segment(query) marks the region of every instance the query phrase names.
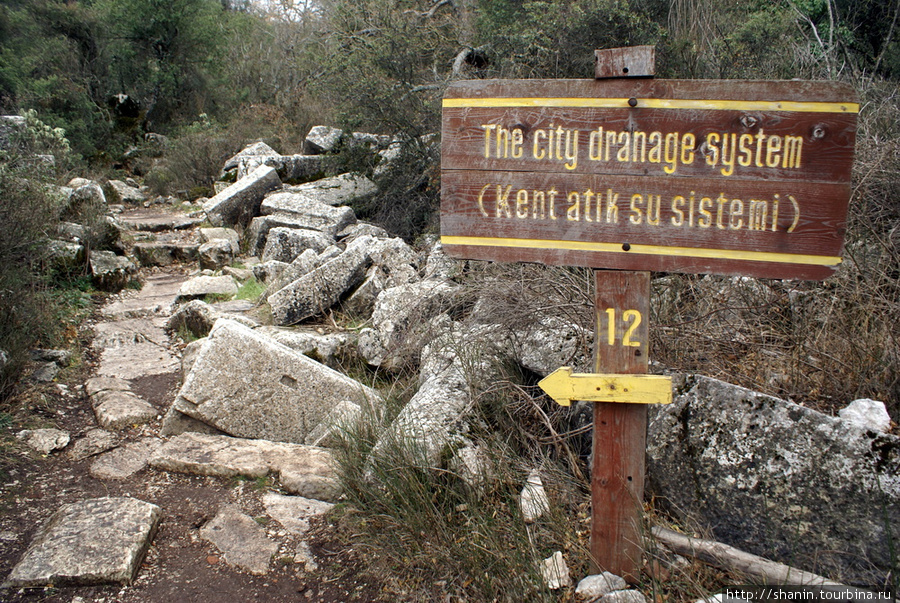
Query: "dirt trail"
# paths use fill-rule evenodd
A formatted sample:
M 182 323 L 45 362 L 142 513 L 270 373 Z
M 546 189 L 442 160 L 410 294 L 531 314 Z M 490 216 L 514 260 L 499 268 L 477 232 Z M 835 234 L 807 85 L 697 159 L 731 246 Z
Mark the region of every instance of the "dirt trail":
M 145 425 L 134 425 L 115 431 L 121 449 L 139 440 L 158 443 L 160 421 L 180 386 L 181 374 L 178 345 L 162 328 L 169 308 L 189 268 L 174 266 L 142 269 L 140 275 L 144 285 L 140 291 L 128 290 L 107 300 L 80 329 L 77 338 L 82 348 L 81 361 L 62 371 L 53 383 L 30 385 L 20 401 L 32 418 L 28 427 L 54 427 L 68 432 L 72 439 L 67 449 L 43 456 L 9 437 L 3 449 L 8 457 L 2 460 L 9 477 L 0 484 L 0 581 L 5 578 L 23 554 L 41 524 L 62 505 L 100 496 L 129 496 L 160 506 L 164 518 L 133 584 L 0 590 L 0 601 L 163 603 L 245 603 L 249 601 L 289 601 L 354 602 L 397 601 L 403 599 L 364 573 L 361 557 L 324 518 L 315 519 L 305 537 L 317 569 L 299 560 L 304 547 L 301 538 L 282 529 L 278 522 L 266 516 L 261 496 L 278 488 L 269 480 L 226 479 L 168 473 L 144 466 L 134 473 L 117 479 L 99 477 L 98 464 L 103 454 L 76 461 L 69 456 L 74 443 L 99 425 L 83 383 L 91 377 L 102 375 L 126 379 L 133 393 L 158 409 L 157 417 Z M 221 551 L 200 536 L 200 529 L 226 504 L 232 504 L 264 526 L 268 536 L 280 545 L 265 575 L 253 575 L 227 563 Z

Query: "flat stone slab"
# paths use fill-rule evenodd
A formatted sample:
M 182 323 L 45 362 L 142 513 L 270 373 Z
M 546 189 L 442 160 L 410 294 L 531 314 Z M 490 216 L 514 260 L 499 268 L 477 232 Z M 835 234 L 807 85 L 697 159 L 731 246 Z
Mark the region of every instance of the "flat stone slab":
M 57 429 L 47 428 L 48 429 L 27 430 L 23 430 L 18 433 L 16 437 L 38 452 L 45 455 L 49 454 L 53 451 L 63 449 L 69 443 L 70 437 L 68 432 L 62 431 Z
M 238 292 L 238 287 L 233 278 L 229 276 L 198 276 L 183 283 L 178 292 L 176 300 L 192 299 L 197 298 L 204 297 L 208 295 L 223 295 L 232 296 Z
M 290 221 L 292 217 L 299 221 L 297 227 L 310 229 L 325 232 L 332 236 L 356 222 L 356 216 L 352 209 L 346 206 L 333 207 L 337 204 L 327 204 L 318 200 L 315 195 L 298 191 L 284 191 L 271 194 L 263 201 L 260 207 L 260 211 L 263 216 L 274 215 Z
M 142 288 L 137 291 L 126 291 L 119 294 L 114 301 L 103 308 L 102 313 L 105 317 L 118 319 L 143 317 L 158 314 L 167 315 L 182 283 L 188 279 L 185 275 L 177 274 L 161 274 L 149 276 L 144 279 Z
M 68 454 L 73 461 L 77 462 L 96 455 L 100 454 L 117 446 L 118 442 L 117 436 L 113 432 L 98 428 L 94 428 L 85 433 L 84 436 L 77 440 L 71 448 Z
M 376 185 L 368 178 L 347 173 L 340 175 L 321 179 L 286 189 L 289 194 L 301 195 L 326 205 L 335 206 L 348 204 L 357 199 L 375 194 L 378 190 Z M 265 214 L 269 212 L 261 211 Z
M 199 253 L 199 243 L 181 241 L 177 242 L 169 241 L 156 241 L 154 242 L 139 242 L 134 245 L 132 252 L 141 266 L 169 266 L 173 264 L 197 261 Z
M 102 428 L 109 430 L 116 430 L 123 429 L 131 425 L 147 424 L 160 414 L 156 407 L 131 392 L 113 391 L 105 391 L 97 394 L 92 400 L 97 421 Z
M 226 562 L 257 575 L 266 574 L 272 557 L 277 551 L 279 547 L 278 543 L 267 538 L 264 528 L 234 505 L 224 505 L 219 511 L 216 516 L 200 529 L 200 537 L 211 542 L 222 552 Z
M 85 383 L 85 391 L 89 397 L 93 397 L 97 394 L 104 391 L 130 391 L 130 383 L 126 380 L 113 377 L 100 376 L 88 379 Z
M 333 509 L 334 504 L 318 500 L 306 498 L 301 496 L 287 496 L 272 492 L 268 492 L 263 497 L 262 501 L 266 509 L 266 514 L 283 526 L 288 533 L 295 535 L 303 535 L 309 530 L 311 518 L 328 513 Z
M 147 437 L 104 453 L 97 457 L 91 465 L 90 470 L 91 475 L 99 479 L 110 479 L 123 480 L 139 472 L 148 466 L 149 457 L 163 443 L 157 438 Z
M 120 213 L 116 218 L 130 230 L 145 232 L 158 232 L 189 229 L 203 222 L 202 218 L 192 218 L 183 214 L 162 212 L 154 210 L 136 210 Z
M 20 561 L 14 568 L 3 587 L 33 587 L 111 583 L 129 584 L 134 578 L 160 522 L 161 509 L 155 505 L 132 498 L 97 498 L 64 505 L 41 527 Z
M 333 500 L 339 495 L 339 487 L 336 482 L 332 455 L 325 449 L 304 445 L 194 433 L 189 432 L 173 437 L 150 456 L 150 465 L 158 469 L 198 475 L 224 477 L 243 476 L 251 478 L 264 477 L 271 473 L 279 476 L 283 487 L 291 493 L 320 500 Z
M 97 371 L 98 376 L 111 377 L 127 380 L 145 376 L 176 372 L 180 367 L 180 360 L 172 354 L 168 346 L 168 337 L 164 330 L 165 318 L 160 316 L 152 318 L 137 318 L 104 323 L 99 323 L 94 326 L 95 336 L 92 346 L 100 351 L 100 365 Z

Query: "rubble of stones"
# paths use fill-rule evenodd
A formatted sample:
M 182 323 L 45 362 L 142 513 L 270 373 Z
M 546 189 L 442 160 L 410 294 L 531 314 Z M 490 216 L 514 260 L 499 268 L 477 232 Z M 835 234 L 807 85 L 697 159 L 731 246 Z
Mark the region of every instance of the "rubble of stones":
M 148 216 L 154 205 L 135 182 L 111 182 L 106 185 L 75 179 L 66 190 L 70 204 L 87 203 L 110 210 L 98 221 L 107 245 L 88 259 L 97 287 L 118 291 L 136 276 L 137 266 L 194 265 L 195 276 L 171 286 L 171 294 L 136 310 L 124 301 L 117 311 L 119 321 L 157 321 L 107 333 L 103 352 L 156 340 L 162 331 L 193 339 L 180 354 L 183 383 L 160 423 L 159 437 L 132 443 L 120 454 L 133 460 L 123 473 L 144 468 L 218 476 L 276 477 L 293 499 L 320 512 L 341 497 L 330 449 L 339 434 L 383 401 L 379 392 L 340 371 L 354 357 L 385 372 L 417 369 L 419 388 L 372 451 L 374 463 L 385 443 L 401 437 L 419 443 L 423 461 L 437 467 L 445 450 L 454 450 L 449 466 L 476 489 L 491 479 L 490 460 L 467 428 L 476 378 L 489 383 L 501 360 L 512 361 L 542 377 L 562 366 L 587 366 L 582 344 L 593 335 L 552 314 L 515 333 L 492 320 L 459 282 L 462 264 L 446 256 L 435 236 L 418 250 L 376 225 L 357 221 L 352 204 L 378 191 L 373 181 L 357 174 L 325 174 L 325 157 L 348 135 L 320 125 L 307 136 L 304 155 L 282 156 L 263 143 L 252 144 L 226 162 L 217 195 L 188 207 L 189 213 Z M 674 404 L 652 411 L 648 444 L 648 483 L 688 519 L 711 525 L 725 541 L 741 545 L 747 516 L 763 515 L 759 553 L 796 558 L 815 554 L 795 528 L 807 524 L 813 545 L 864 557 L 878 567 L 890 567 L 883 513 L 885 499 L 894 524 L 898 524 L 900 446 L 881 403 L 857 402 L 839 419 L 710 379 L 691 376 L 680 378 Z M 68 447 L 72 454 L 98 454 L 118 445 L 114 433 L 123 426 L 159 421 L 158 412 L 129 391 L 127 369 L 119 366 L 85 384 L 100 427 L 71 445 L 65 433 L 27 433 L 20 436 L 45 454 Z M 265 572 L 274 549 L 253 523 L 236 509 L 224 509 L 202 530 L 231 563 L 257 574 Z M 53 550 L 51 537 L 41 532 L 7 582 L 13 585 L 45 584 L 60 578 L 38 554 L 45 549 L 72 564 L 75 557 Z M 620 579 L 610 575 L 589 577 L 576 591 L 584 600 L 640 600 Z M 522 510 L 525 521 L 535 521 L 552 506 L 537 470 L 522 478 Z M 86 225 L 65 223 L 56 244 L 59 262 L 84 262 Z M 561 552 L 543 561 L 540 569 L 549 588 L 566 588 L 572 583 Z M 129 562 L 103 574 L 103 580 L 129 582 L 147 541 L 123 543 Z M 398 145 L 380 137 L 355 135 L 382 157 L 378 170 L 389 170 Z M 140 516 L 138 532 L 151 539 L 160 518 L 157 510 L 128 508 L 128 514 Z M 271 319 L 253 302 L 232 300 L 244 283 L 254 280 L 265 287 L 260 299 Z M 829 510 L 820 489 L 803 488 L 811 480 L 829 484 L 828 495 L 841 499 L 843 505 Z M 342 329 L 328 319 L 335 311 L 354 318 L 362 330 Z M 54 518 L 52 527 L 83 524 L 83 518 Z M 97 498 L 97 508 L 114 509 L 116 502 Z M 790 511 L 782 521 L 771 509 L 781 505 Z M 122 470 L 99 468 L 99 475 L 122 476 Z M 695 468 L 705 462 L 709 479 L 697 476 Z M 126 228 L 134 239 L 130 248 L 121 242 Z M 867 537 L 857 539 L 849 517 Z M 774 486 L 788 476 L 789 489 Z M 823 433 L 833 444 L 822 450 Z M 49 372 L 58 359 L 44 360 Z

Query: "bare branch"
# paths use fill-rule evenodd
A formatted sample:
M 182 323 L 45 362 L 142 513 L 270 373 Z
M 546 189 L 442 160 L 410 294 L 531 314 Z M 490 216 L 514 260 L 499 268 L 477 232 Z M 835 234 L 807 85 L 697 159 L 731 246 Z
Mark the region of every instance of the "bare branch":
M 418 11 L 410 9 L 403 12 L 406 14 L 415 14 L 422 18 L 430 19 L 435 17 L 437 10 L 444 6 L 453 6 L 453 0 L 438 0 L 428 11 Z
M 676 553 L 693 557 L 717 567 L 737 571 L 749 577 L 760 580 L 765 584 L 788 585 L 826 586 L 850 588 L 821 576 L 766 559 L 740 550 L 719 542 L 694 538 L 655 525 L 652 529 L 653 536 Z

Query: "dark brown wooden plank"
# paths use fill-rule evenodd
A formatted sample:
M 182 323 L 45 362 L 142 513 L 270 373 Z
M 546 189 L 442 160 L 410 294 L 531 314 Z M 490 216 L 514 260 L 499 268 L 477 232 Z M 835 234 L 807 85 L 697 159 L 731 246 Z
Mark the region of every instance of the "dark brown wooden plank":
M 534 261 L 625 269 L 743 274 L 773 278 L 827 278 L 838 264 L 846 225 L 856 125 L 856 97 L 847 85 L 828 82 L 713 82 L 646 80 L 498 80 L 455 83 L 445 97 L 442 151 L 442 232 L 448 252 L 455 256 L 502 261 Z
M 650 45 L 619 48 L 595 50 L 595 79 L 631 77 L 651 77 L 655 75 L 655 47 Z
M 813 100 L 820 102 L 857 103 L 858 98 L 853 87 L 846 83 L 830 81 L 809 81 L 693 80 L 637 79 L 595 80 L 584 79 L 514 80 L 492 79 L 488 80 L 463 80 L 451 83 L 446 90 L 444 98 L 549 97 L 573 97 L 594 98 L 598 97 L 692 99 L 783 101 L 799 102 Z
M 670 179 L 655 183 L 639 177 L 568 175 L 564 180 L 553 174 L 534 173 L 462 172 L 450 171 L 443 174 L 441 230 L 447 252 L 457 257 L 503 261 L 532 261 L 560 265 L 568 264 L 624 269 L 744 274 L 775 278 L 826 278 L 839 262 L 846 221 L 846 202 L 850 187 L 842 184 L 809 184 L 804 187 L 776 182 L 694 180 L 684 189 L 685 180 Z M 523 248 L 522 241 L 540 241 L 548 244 L 534 243 L 537 255 Z M 578 245 L 597 243 L 600 249 L 586 250 Z M 485 247 L 473 254 L 472 247 Z M 814 256 L 813 261 L 797 256 Z
M 555 108 L 445 108 L 442 141 L 442 170 L 540 171 L 544 172 L 636 175 L 658 178 L 704 178 L 848 182 L 854 153 L 856 114 L 702 110 Z M 800 149 L 786 158 L 783 148 Z M 521 144 L 511 142 L 512 137 L 521 135 Z
M 591 556 L 600 569 L 622 576 L 634 583 L 639 577 L 642 553 L 641 522 L 644 482 L 644 460 L 646 444 L 647 406 L 636 404 L 595 403 L 591 482 L 592 502 Z M 650 274 L 646 272 L 595 271 L 596 293 L 595 309 L 596 315 L 594 352 L 595 372 L 622 374 L 640 374 L 648 372 Z

